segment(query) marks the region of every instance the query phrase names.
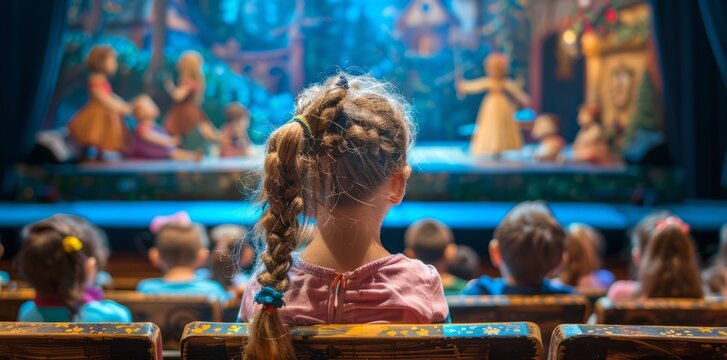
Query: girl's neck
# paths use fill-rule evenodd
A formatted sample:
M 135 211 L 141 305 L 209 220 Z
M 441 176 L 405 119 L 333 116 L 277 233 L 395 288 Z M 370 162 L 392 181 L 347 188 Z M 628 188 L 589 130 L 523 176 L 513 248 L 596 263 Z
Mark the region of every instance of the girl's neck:
M 171 282 L 184 282 L 191 281 L 195 279 L 195 269 L 192 267 L 176 266 L 178 267 L 173 267 L 166 271 L 163 277 L 164 281 Z
M 329 215 L 319 216 L 313 239 L 303 252 L 300 258 L 309 263 L 333 269 L 338 272 L 345 272 L 354 270 L 366 264 L 384 257 L 392 255 L 381 245 L 380 230 L 385 211 L 382 215 L 380 208 L 365 206 L 347 209 Z

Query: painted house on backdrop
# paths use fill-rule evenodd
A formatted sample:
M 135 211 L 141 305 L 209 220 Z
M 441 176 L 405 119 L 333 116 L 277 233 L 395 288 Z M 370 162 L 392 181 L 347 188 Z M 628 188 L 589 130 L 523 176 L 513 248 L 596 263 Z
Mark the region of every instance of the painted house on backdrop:
M 404 42 L 409 56 L 426 57 L 436 56 L 451 44 L 452 34 L 459 26 L 459 21 L 449 7 L 442 0 L 415 0 L 410 2 L 401 14 L 396 23 L 396 30 L 400 39 Z

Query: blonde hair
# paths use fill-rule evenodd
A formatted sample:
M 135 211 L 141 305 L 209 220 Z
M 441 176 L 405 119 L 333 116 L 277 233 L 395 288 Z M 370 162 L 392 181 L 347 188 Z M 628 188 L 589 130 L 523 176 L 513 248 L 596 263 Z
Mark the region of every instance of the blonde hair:
M 703 298 L 702 283 L 696 258 L 695 247 L 691 236 L 676 224 L 671 223 L 659 224 L 649 240 L 638 273 L 641 295 L 651 298 Z
M 307 227 L 307 218 L 314 217 L 317 209 L 330 211 L 336 208 L 357 204 L 369 196 L 383 183 L 397 173 L 406 171 L 406 155 L 413 138 L 408 108 L 398 95 L 394 95 L 389 86 L 370 77 L 340 74 L 329 78 L 321 84 L 313 85 L 302 92 L 297 99 L 295 113 L 299 118 L 282 126 L 271 135 L 267 143 L 260 195 L 263 213 L 257 225 L 257 231 L 265 241 L 266 248 L 259 258 L 264 266 L 256 278 L 261 287 L 270 287 L 283 294 L 289 287 L 288 272 L 292 265 L 292 252 L 297 248 L 301 236 Z M 248 343 L 243 354 L 244 359 L 286 359 L 295 358 L 291 339 L 276 311 L 270 312 L 261 309 L 254 318 Z
M 202 57 L 198 52 L 191 50 L 182 53 L 176 65 L 179 75 L 180 83 L 185 80 L 188 79 L 192 80 L 198 84 L 198 91 L 195 93 L 196 101 L 200 101 L 204 95 L 206 84 L 204 75 L 202 71 L 202 66 L 204 62 Z
M 600 255 L 603 245 L 603 236 L 595 229 L 589 225 L 578 223 L 569 225 L 566 240 L 566 249 L 567 259 L 563 271 L 560 276 L 561 280 L 566 284 L 573 286 L 578 285 L 579 279 L 596 271 L 600 268 L 601 263 Z

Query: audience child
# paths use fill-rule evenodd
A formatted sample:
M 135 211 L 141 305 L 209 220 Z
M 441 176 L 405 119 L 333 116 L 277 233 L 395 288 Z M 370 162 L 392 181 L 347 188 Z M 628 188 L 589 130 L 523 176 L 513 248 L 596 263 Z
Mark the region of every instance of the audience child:
M 677 217 L 671 216 L 658 222 L 647 244 L 639 265 L 637 278 L 638 283 L 630 293 L 625 291 L 609 291 L 608 297 L 613 300 L 647 298 L 700 298 L 704 297 L 694 243 L 689 233 L 689 226 Z
M 110 248 L 106 233 L 100 228 L 92 223 L 87 219 L 80 216 L 68 214 L 57 214 L 51 217 L 56 218 L 73 224 L 79 228 L 79 238 L 83 243 L 83 251 L 89 257 L 96 259 L 96 278 L 90 291 L 99 292 L 99 298 L 103 295 L 100 292 L 102 288 L 113 288 L 113 279 L 109 273 L 104 270 L 106 267 L 110 253 Z
M 476 277 L 480 268 L 480 256 L 474 249 L 469 246 L 461 244 L 457 246 L 457 253 L 451 260 L 448 265 L 448 272 L 454 276 L 466 280 L 470 280 Z
M 485 275 L 470 284 L 462 293 L 469 295 L 551 294 L 566 293 L 573 293 L 573 288 L 552 282 L 545 277 L 555 270 L 563 261 L 565 253 L 565 233 L 544 202 L 523 202 L 512 209 L 501 222 L 495 232 L 495 239 L 490 241 L 489 248 L 491 261 L 500 271 L 502 277 L 494 279 Z
M 238 102 L 234 102 L 225 107 L 225 116 L 226 122 L 222 129 L 221 148 L 221 156 L 226 157 L 245 156 L 250 154 L 251 142 L 248 134 L 248 130 L 250 123 L 250 115 L 248 109 Z
M 405 233 L 405 255 L 411 258 L 420 260 L 424 263 L 434 266 L 437 270 L 441 278 L 445 295 L 456 294 L 462 291 L 467 285 L 466 281 L 447 272 L 447 265 L 457 253 L 457 246 L 454 242 L 454 237 L 450 228 L 440 221 L 433 219 L 422 219 L 411 224 Z
M 665 211 L 657 211 L 643 218 L 631 231 L 630 238 L 631 246 L 632 278 L 636 278 L 641 261 L 642 255 L 645 250 L 652 235 L 660 222 L 672 216 L 671 212 Z M 639 285 L 637 281 L 631 280 L 618 280 L 613 283 L 609 289 L 608 293 L 608 297 L 613 298 L 627 298 L 638 291 Z
M 0 291 L 7 286 L 10 280 L 10 278 L 9 274 L 5 271 L 0 270 Z M 4 247 L 0 241 L 0 259 L 1 259 L 4 253 Z
M 244 293 L 244 289 L 252 275 L 255 258 L 255 252 L 253 247 L 246 243 L 247 233 L 246 228 L 236 225 L 228 224 L 215 227 L 211 232 L 211 236 L 213 243 L 213 252 L 210 258 L 210 267 L 212 279 L 220 283 L 239 298 Z
M 440 278 L 435 268 L 399 254 L 391 255 L 381 244 L 380 229 L 384 218 L 390 209 L 401 202 L 411 170 L 407 163 L 407 151 L 412 142 L 411 120 L 406 107 L 384 84 L 365 76 L 336 75 L 303 91 L 297 100 L 294 118 L 272 134 L 267 143 L 260 195 L 263 205 L 258 227 L 266 246 L 260 257 L 262 267 L 248 285 L 241 303 L 240 320 L 252 323 L 245 359 L 287 359 L 295 357 L 293 347 L 285 325 L 308 325 L 332 323 L 428 323 L 445 322 L 448 318 L 448 309 Z M 308 244 L 299 255 L 293 253 L 303 241 Z
M 194 223 L 184 211 L 168 217 L 158 217 L 153 220 L 150 229 L 155 236 L 155 246 L 149 250 L 149 258 L 152 264 L 164 273 L 162 278 L 145 279 L 138 284 L 137 291 L 150 294 L 206 295 L 222 299 L 226 298 L 227 294 L 222 285 L 215 281 L 198 277 L 195 272 L 196 268 L 206 263 L 209 255 L 206 231 L 202 225 Z
M 600 268 L 601 264 L 601 254 L 604 244 L 603 236 L 594 228 L 586 224 L 574 223 L 568 227 L 566 242 L 566 258 L 564 266 L 559 278 L 564 284 L 574 287 L 579 290 L 590 291 L 596 290 L 605 292 L 614 281 L 614 275 L 609 271 Z
M 26 230 L 19 255 L 19 265 L 21 272 L 36 290 L 36 299 L 23 304 L 19 310 L 18 321 L 60 322 L 131 322 L 131 315 L 128 309 L 110 300 L 101 300 L 96 292 L 89 292 L 96 277 L 97 259 L 87 254 L 86 244 L 92 244 L 89 240 L 84 241 L 79 238 L 84 231 L 75 223 L 60 216 L 55 216 L 30 225 Z
M 719 249 L 709 268 L 705 270 L 703 277 L 706 284 L 710 292 L 716 295 L 723 296 L 727 296 L 727 224 L 725 224 L 721 227 L 720 236 Z

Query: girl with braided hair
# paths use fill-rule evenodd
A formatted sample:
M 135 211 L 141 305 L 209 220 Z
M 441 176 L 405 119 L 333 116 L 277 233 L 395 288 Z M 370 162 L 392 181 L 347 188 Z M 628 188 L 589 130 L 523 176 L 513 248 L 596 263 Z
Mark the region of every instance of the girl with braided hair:
M 296 101 L 296 116 L 271 135 L 267 144 L 260 195 L 263 212 L 256 228 L 265 243 L 265 251 L 260 255 L 261 268 L 244 293 L 239 315 L 240 321 L 252 323 L 249 341 L 243 354 L 245 359 L 288 359 L 296 357 L 285 325 L 309 325 L 339 323 L 434 323 L 448 321 L 448 310 L 439 275 L 433 267 L 399 254 L 392 255 L 381 245 L 380 228 L 389 209 L 401 202 L 411 170 L 407 163 L 407 153 L 414 136 L 407 106 L 384 84 L 369 77 L 340 74 L 303 91 Z M 292 254 L 303 242 L 308 244 L 299 256 Z

